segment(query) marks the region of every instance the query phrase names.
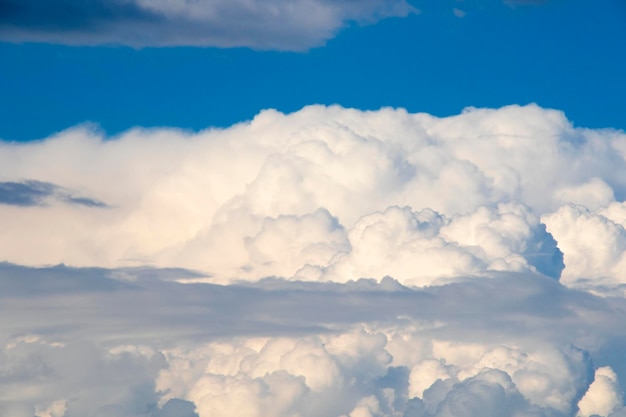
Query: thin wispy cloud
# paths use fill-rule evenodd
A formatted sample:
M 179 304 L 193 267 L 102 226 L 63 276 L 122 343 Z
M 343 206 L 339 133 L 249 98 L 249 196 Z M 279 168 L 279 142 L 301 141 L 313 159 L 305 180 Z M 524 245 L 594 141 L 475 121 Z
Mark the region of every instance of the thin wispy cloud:
M 54 184 L 46 182 L 30 180 L 24 181 L 16 181 L 0 182 L 0 204 L 20 206 L 45 206 L 53 201 L 74 205 L 90 207 L 108 207 L 105 203 L 97 200 L 72 194 L 72 192 Z

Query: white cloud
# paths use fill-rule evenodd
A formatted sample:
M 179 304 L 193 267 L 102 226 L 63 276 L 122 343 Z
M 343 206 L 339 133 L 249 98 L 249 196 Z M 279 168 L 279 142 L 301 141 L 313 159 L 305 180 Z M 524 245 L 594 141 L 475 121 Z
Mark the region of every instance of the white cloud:
M 501 204 L 494 208 L 481 207 L 475 211 L 466 215 L 457 214 L 450 219 L 428 209 L 415 213 L 408 208 L 390 207 L 382 213 L 374 213 L 362 217 L 348 233 L 349 249 L 338 253 L 319 278 L 343 281 L 365 277 L 382 278 L 388 274 L 406 284 L 419 285 L 429 285 L 438 278 L 490 271 L 536 271 L 538 266 L 542 272 L 557 278 L 561 268 L 559 253 L 554 240 L 540 225 L 539 220 L 524 206 L 517 204 Z M 302 272 L 311 274 L 309 267 Z M 307 279 L 306 274 L 295 276 Z
M 133 130 L 115 138 L 104 138 L 88 128 L 78 127 L 37 143 L 0 145 L 5 183 L 43 181 L 69 189 L 103 203 L 99 207 L 51 202 L 45 206 L 0 205 L 1 217 L 11 219 L 0 238 L 0 249 L 6 261 L 30 265 L 63 263 L 73 265 L 114 267 L 146 264 L 202 270 L 219 282 L 276 276 L 345 281 L 362 277 L 394 276 L 404 282 L 426 285 L 441 277 L 495 270 L 520 271 L 536 269 L 555 278 L 563 267 L 539 218 L 553 226 L 547 230 L 563 237 L 553 221 L 571 204 L 585 204 L 591 211 L 614 206 L 626 193 L 626 137 L 621 131 L 574 129 L 561 112 L 532 106 L 465 110 L 461 115 L 445 118 L 390 109 L 366 112 L 338 107 L 311 106 L 288 116 L 268 109 L 251 121 L 221 130 L 213 129 L 194 134 L 173 130 Z M 617 275 L 617 260 L 592 272 L 566 261 L 565 284 L 581 276 Z M 576 245 L 557 239 L 560 249 L 576 258 Z M 616 246 L 614 258 L 621 256 L 621 246 Z
M 77 127 L 36 143 L 0 143 L 2 174 L 0 254 L 8 263 L 0 263 L 0 316 L 12 319 L 0 321 L 0 415 L 10 417 L 164 417 L 267 416 L 278 417 L 593 416 L 621 416 L 624 411 L 622 386 L 626 363 L 617 353 L 626 349 L 623 321 L 626 299 L 623 294 L 626 241 L 626 136 L 622 131 L 574 129 L 561 112 L 531 106 L 467 110 L 458 116 L 443 118 L 391 109 L 367 112 L 338 107 L 310 106 L 288 116 L 268 109 L 246 124 L 194 133 L 163 129 L 135 130 L 107 139 L 87 127 Z M 80 204 L 70 204 L 58 195 L 85 196 Z M 62 263 L 83 268 L 33 266 Z
M 578 404 L 579 410 L 578 416 L 583 417 L 588 417 L 594 415 L 603 416 L 607 416 L 617 408 L 623 406 L 623 390 L 614 371 L 609 367 L 600 367 L 595 372 L 595 378 L 588 390 Z
M 593 211 L 581 206 L 567 205 L 552 213 L 545 215 L 542 219 L 547 226 L 547 230 L 554 236 L 563 252 L 565 267 L 561 280 L 566 285 L 587 288 L 606 286 L 615 286 L 624 284 L 624 272 L 626 272 L 626 231 L 619 221 L 622 203 L 613 203 L 605 209 Z M 618 222 L 611 220 L 610 215 L 615 215 Z

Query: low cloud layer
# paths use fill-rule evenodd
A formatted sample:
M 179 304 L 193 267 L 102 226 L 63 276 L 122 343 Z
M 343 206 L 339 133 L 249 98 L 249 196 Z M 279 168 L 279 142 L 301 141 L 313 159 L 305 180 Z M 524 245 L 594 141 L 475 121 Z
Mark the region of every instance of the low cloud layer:
M 169 279 L 190 274 L 184 271 L 80 269 L 61 267 L 37 269 L 0 264 L 3 280 L 0 313 L 13 319 L 0 322 L 0 410 L 9 417 L 140 416 L 214 417 L 227 416 L 424 416 L 616 416 L 623 411 L 623 381 L 626 362 L 607 354 L 604 348 L 623 350 L 625 333 L 620 316 L 626 309 L 624 298 L 602 298 L 565 287 L 541 275 L 501 273 L 491 278 L 471 279 L 428 289 L 411 289 L 392 282 L 357 281 L 349 284 L 266 281 L 252 286 L 169 283 Z M 21 292 L 19 288 L 42 289 Z
M 561 112 L 532 105 L 470 110 L 446 119 L 392 108 L 366 112 L 338 107 L 310 106 L 290 115 L 267 109 L 248 123 L 194 133 L 171 129 L 133 130 L 112 139 L 81 125 L 35 143 L 0 143 L 1 181 L 0 302 L 0 334 L 0 415 L 10 417 L 319 417 L 542 417 L 624 417 L 626 281 L 626 136 L 622 131 L 575 128 Z M 69 201 L 70 197 L 108 204 L 104 207 Z
M 201 0 L 192 2 L 181 0 L 91 0 L 65 0 L 50 2 L 46 0 L 0 0 L 0 39 L 15 42 L 25 42 L 29 41 L 75 45 L 121 44 L 135 47 L 184 45 L 229 47 L 244 46 L 261 49 L 302 50 L 321 45 L 336 34 L 342 27 L 351 22 L 367 23 L 390 17 L 403 17 L 417 11 L 404 0 L 370 0 L 357 2 L 350 0 L 296 0 L 247 1 L 239 0 Z

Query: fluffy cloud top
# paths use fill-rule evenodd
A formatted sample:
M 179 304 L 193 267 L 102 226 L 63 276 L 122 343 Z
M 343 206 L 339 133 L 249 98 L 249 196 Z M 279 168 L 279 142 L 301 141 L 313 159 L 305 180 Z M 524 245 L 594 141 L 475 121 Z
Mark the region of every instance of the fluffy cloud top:
M 173 0 L 59 0 L 52 2 L 45 0 L 1 0 L 0 5 L 0 39 L 16 42 L 34 41 L 59 43 L 71 45 L 122 44 L 136 47 L 185 45 L 226 47 L 245 46 L 262 49 L 300 50 L 319 45 L 332 37 L 348 22 L 374 22 L 380 19 L 396 16 L 403 17 L 416 10 L 404 0 L 369 0 L 356 2 L 352 0 L 252 0 L 201 0 L 197 1 Z
M 183 267 L 203 271 L 216 283 L 276 276 L 301 280 L 345 281 L 390 275 L 407 284 L 428 285 L 441 278 L 498 271 L 538 271 L 570 285 L 583 285 L 579 278 L 600 279 L 593 284 L 614 286 L 624 282 L 624 216 L 620 203 L 626 192 L 626 135 L 618 131 L 574 128 L 562 113 L 531 105 L 488 109 L 468 109 L 458 116 L 443 118 L 391 109 L 367 112 L 337 107 L 312 106 L 288 115 L 268 109 L 251 121 L 225 129 L 191 133 L 173 130 L 133 130 L 114 138 L 105 138 L 89 128 L 77 127 L 36 143 L 1 143 L 0 152 L 5 184 L 57 184 L 107 204 L 107 208 L 51 201 L 45 206 L 1 205 L 0 214 L 7 221 L 0 239 L 0 250 L 5 261 L 28 265 L 57 264 L 115 267 L 150 264 L 162 267 Z M 22 190 L 4 187 L 3 200 L 24 198 Z

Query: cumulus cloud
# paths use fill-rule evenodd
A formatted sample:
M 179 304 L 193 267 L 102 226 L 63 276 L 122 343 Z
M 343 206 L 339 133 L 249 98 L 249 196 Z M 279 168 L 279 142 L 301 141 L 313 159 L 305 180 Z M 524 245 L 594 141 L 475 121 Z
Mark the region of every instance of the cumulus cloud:
M 544 216 L 543 219 L 548 229 L 557 240 L 565 255 L 564 261 L 567 266 L 562 277 L 562 282 L 568 285 L 584 288 L 618 287 L 626 283 L 624 279 L 626 270 L 626 233 L 624 219 L 622 215 L 624 211 L 624 203 L 614 202 L 606 207 L 593 211 L 583 206 L 571 205 L 564 206 L 555 212 Z
M 390 109 L 366 112 L 334 106 L 311 106 L 289 115 L 267 109 L 251 121 L 225 129 L 211 129 L 194 134 L 173 130 L 132 130 L 112 139 L 84 127 L 74 128 L 37 143 L 0 143 L 0 157 L 8 184 L 29 186 L 28 194 L 13 192 L 14 197 L 33 198 L 33 184 L 53 184 L 93 196 L 89 201 L 107 201 L 107 211 L 89 209 L 86 204 L 34 205 L 27 210 L 15 204 L 0 206 L 2 218 L 11 218 L 0 237 L 0 250 L 5 261 L 33 265 L 64 263 L 77 266 L 125 267 L 149 264 L 161 267 L 183 267 L 200 271 L 216 283 L 276 276 L 290 279 L 344 281 L 392 276 L 406 284 L 425 285 L 461 274 L 483 274 L 492 271 L 537 271 L 571 285 L 580 278 L 602 278 L 591 285 L 619 285 L 623 215 L 618 207 L 626 192 L 626 136 L 620 131 L 574 128 L 561 112 L 532 105 L 488 109 L 469 108 L 457 116 L 442 118 Z M 592 220 L 573 222 L 580 217 L 608 218 L 600 238 Z
M 348 235 L 350 249 L 338 254 L 318 279 L 330 279 L 334 281 L 345 281 L 362 277 L 382 278 L 388 274 L 407 284 L 418 285 L 428 285 L 438 278 L 487 271 L 537 271 L 537 266 L 544 274 L 559 278 L 562 267 L 561 254 L 554 240 L 539 224 L 539 220 L 524 206 L 512 204 L 503 204 L 493 208 L 482 207 L 471 213 L 448 218 L 428 209 L 413 213 L 408 207 L 390 207 L 383 212 L 362 216 Z M 303 274 L 295 277 L 311 278 L 311 267 L 304 269 Z
M 119 44 L 137 47 L 152 46 L 172 46 L 176 45 L 229 47 L 244 46 L 261 49 L 301 50 L 322 44 L 350 22 L 367 23 L 390 17 L 404 17 L 417 11 L 406 0 L 370 0 L 357 2 L 350 0 L 330 1 L 324 0 L 220 1 L 203 0 L 190 2 L 182 0 L 97 0 L 93 1 L 69 0 L 50 2 L 43 0 L 1 0 L 0 5 L 0 39 L 15 42 L 32 41 L 75 45 Z
M 598 415 L 607 416 L 617 408 L 622 408 L 623 404 L 623 390 L 614 371 L 609 367 L 600 367 L 595 372 L 595 378 L 593 382 L 589 387 L 588 390 L 578 404 L 579 411 L 578 415 L 582 417 L 588 417 L 592 415 Z
M 607 358 L 601 351 L 608 335 L 626 340 L 621 318 L 614 312 L 626 310 L 623 298 L 606 299 L 563 287 L 553 280 L 534 274 L 475 279 L 424 289 L 399 288 L 383 292 L 378 284 L 364 292 L 348 284 L 310 283 L 304 286 L 286 281 L 279 287 L 258 283 L 253 286 L 194 284 L 179 284 L 141 270 L 74 269 L 63 267 L 34 269 L 3 264 L 0 271 L 6 286 L 1 293 L 0 314 L 13 317 L 0 323 L 0 404 L 4 416 L 174 416 L 320 416 L 476 416 L 491 415 L 568 416 L 618 412 L 623 398 L 617 375 L 605 366 L 621 367 L 623 359 Z M 36 280 L 47 287 L 46 292 L 15 290 Z M 611 363 L 594 371 L 594 361 Z M 626 348 L 621 342 L 611 344 L 614 349 Z
M 0 415 L 11 417 L 191 417 L 248 416 L 296 417 L 592 416 L 617 417 L 624 414 L 624 358 L 626 303 L 623 291 L 626 244 L 626 135 L 621 131 L 574 128 L 561 112 L 532 105 L 468 110 L 457 116 L 441 118 L 390 108 L 367 112 L 338 107 L 310 106 L 290 115 L 267 109 L 252 120 L 229 128 L 190 133 L 172 129 L 132 130 L 112 139 L 80 126 L 33 143 L 0 143 L 1 188 L 0 279 L 0 316 L 12 318 L 0 321 Z

